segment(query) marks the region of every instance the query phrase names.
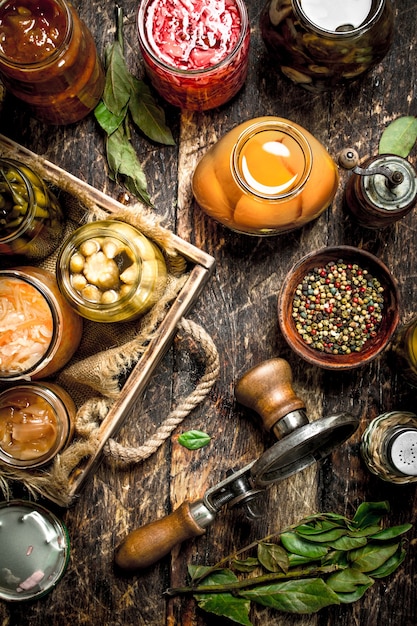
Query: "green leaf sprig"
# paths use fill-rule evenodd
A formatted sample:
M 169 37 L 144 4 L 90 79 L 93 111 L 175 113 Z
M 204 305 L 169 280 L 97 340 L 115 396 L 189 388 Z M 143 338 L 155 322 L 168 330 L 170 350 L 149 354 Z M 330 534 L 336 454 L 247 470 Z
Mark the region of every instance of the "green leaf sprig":
M 381 136 L 378 150 L 379 154 L 393 154 L 405 158 L 409 155 L 417 140 L 417 118 L 413 116 L 404 116 L 396 119 L 387 126 Z
M 191 579 L 190 586 L 166 590 L 166 595 L 192 594 L 201 609 L 245 626 L 251 626 L 249 614 L 252 603 L 294 614 L 311 614 L 327 606 L 351 603 L 360 599 L 376 580 L 390 575 L 398 568 L 405 558 L 404 534 L 413 527 L 410 523 L 383 529 L 381 519 L 390 511 L 388 502 L 364 502 L 358 508 L 352 520 L 334 513 L 321 513 L 310 516 L 276 536 L 277 540 L 272 542 L 273 535 L 258 541 L 227 557 L 212 567 L 190 565 L 188 569 Z M 255 549 L 257 554 L 242 560 L 239 556 Z M 250 573 L 247 578 L 239 578 L 237 574 Z
M 121 7 L 117 7 L 117 24 L 115 41 L 106 48 L 105 55 L 106 80 L 102 99 L 94 110 L 95 118 L 106 134 L 106 153 L 110 178 L 125 187 L 128 191 L 148 205 L 152 204 L 147 188 L 146 176 L 131 142 L 131 123 L 153 141 L 167 145 L 175 145 L 172 134 L 165 121 L 165 114 L 162 108 L 157 105 L 147 85 L 129 72 L 124 56 L 123 25 L 123 15 Z
M 211 440 L 211 436 L 206 433 L 198 430 L 191 430 L 181 434 L 178 438 L 178 442 L 183 446 L 190 450 L 195 450 L 203 447 L 209 444 Z

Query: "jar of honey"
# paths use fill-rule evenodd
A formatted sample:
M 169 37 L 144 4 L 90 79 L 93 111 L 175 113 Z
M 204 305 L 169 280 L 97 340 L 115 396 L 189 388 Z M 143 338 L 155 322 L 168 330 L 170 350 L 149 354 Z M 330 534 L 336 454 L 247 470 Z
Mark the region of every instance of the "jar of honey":
M 284 75 L 295 83 L 313 92 L 322 92 L 348 83 L 374 68 L 387 54 L 392 44 L 394 29 L 393 9 L 391 0 L 313 0 L 268 0 L 261 13 L 260 22 L 261 34 L 270 58 L 272 66 L 279 68 Z
M 57 199 L 53 193 L 32 169 L 25 165 L 12 159 L 0 158 L 0 253 L 5 255 L 20 254 L 32 259 L 41 259 L 52 253 L 58 246 L 61 240 L 64 220 L 63 212 Z
M 209 216 L 236 232 L 258 236 L 270 236 L 297 229 L 319 216 L 331 203 L 336 193 L 339 180 L 338 170 L 335 163 L 323 145 L 310 132 L 293 122 L 279 117 L 267 116 L 249 120 L 234 128 L 209 149 L 197 165 L 192 181 L 192 188 L 197 203 Z
M 68 362 L 75 352 L 81 340 L 83 324 L 82 319 L 70 306 L 60 292 L 54 275 L 50 272 L 38 267 L 23 266 L 0 271 L 0 381 L 4 382 L 45 378 L 58 371 Z
M 70 441 L 74 433 L 76 412 L 76 407 L 71 397 L 62 387 L 53 383 L 45 382 L 23 383 L 8 389 L 0 393 L 0 461 L 10 466 L 22 469 L 40 467 L 50 462 L 57 454 L 63 450 Z
M 98 322 L 113 322 L 126 321 L 138 318 L 155 304 L 164 292 L 167 279 L 166 265 L 161 250 L 134 227 L 127 223 L 117 220 L 102 220 L 82 225 L 64 243 L 57 260 L 57 279 L 60 290 L 73 309 L 85 318 Z
M 232 98 L 242 87 L 246 79 L 248 69 L 250 37 L 248 14 L 244 0 L 190 0 L 186 3 L 179 0 L 145 0 L 140 3 L 137 18 L 139 44 L 146 71 L 155 89 L 172 105 L 188 110 L 205 110 L 220 106 Z
M 104 74 L 91 33 L 70 2 L 63 0 L 0 0 L 0 76 L 5 87 L 18 98 L 28 104 L 34 116 L 45 123 L 59 125 L 77 122 L 93 110 L 100 100 L 104 87 Z

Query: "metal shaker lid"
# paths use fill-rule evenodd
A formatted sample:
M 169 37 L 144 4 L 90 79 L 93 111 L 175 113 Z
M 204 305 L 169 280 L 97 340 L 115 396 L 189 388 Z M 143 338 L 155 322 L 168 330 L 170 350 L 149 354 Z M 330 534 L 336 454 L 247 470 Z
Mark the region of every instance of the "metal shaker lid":
M 402 174 L 402 182 L 393 187 L 387 183 L 387 179 L 384 175 L 379 173 L 363 176 L 363 188 L 364 192 L 368 197 L 369 201 L 379 208 L 389 211 L 399 211 L 413 204 L 417 199 L 417 173 L 411 164 L 405 159 L 396 155 L 382 155 L 371 161 L 373 162 L 369 169 L 373 169 L 379 167 L 386 167 L 393 172 L 398 172 Z
M 394 470 L 403 475 L 413 476 L 417 476 L 417 429 L 404 427 L 394 429 L 386 445 L 386 452 L 388 460 Z

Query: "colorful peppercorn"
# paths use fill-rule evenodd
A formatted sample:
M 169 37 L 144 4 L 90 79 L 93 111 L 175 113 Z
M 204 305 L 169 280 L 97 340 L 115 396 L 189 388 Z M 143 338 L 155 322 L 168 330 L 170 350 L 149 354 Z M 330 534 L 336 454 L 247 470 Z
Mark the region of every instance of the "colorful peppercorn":
M 328 263 L 322 267 L 316 267 L 304 277 L 297 287 L 293 301 L 292 314 L 297 332 L 309 347 L 326 353 L 338 355 L 361 351 L 366 341 L 376 336 L 382 317 L 384 299 L 382 294 L 384 290 L 379 281 L 365 269 L 360 268 L 357 264 L 347 263 L 340 259 Z

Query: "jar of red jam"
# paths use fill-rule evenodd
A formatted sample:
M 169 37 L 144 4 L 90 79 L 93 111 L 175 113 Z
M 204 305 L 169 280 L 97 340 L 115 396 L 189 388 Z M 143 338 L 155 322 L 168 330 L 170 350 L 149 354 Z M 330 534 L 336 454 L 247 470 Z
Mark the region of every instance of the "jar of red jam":
M 57 199 L 53 193 L 32 169 L 22 163 L 9 159 L 0 158 L 0 253 L 5 255 L 20 254 L 33 259 L 41 259 L 52 253 L 58 246 L 61 240 L 64 220 L 63 212 Z
M 82 334 L 82 319 L 69 305 L 60 292 L 54 274 L 41 268 L 25 266 L 0 271 L 0 381 L 33 380 L 47 377 L 59 370 L 69 361 L 78 347 Z
M 140 5 L 137 18 L 139 43 L 146 70 L 155 89 L 170 103 L 180 108 L 192 110 L 205 110 L 215 108 L 229 101 L 242 87 L 246 79 L 248 67 L 250 36 L 248 15 L 244 0 L 190 0 L 186 3 L 179 0 L 143 0 Z
M 77 229 L 63 244 L 57 262 L 57 279 L 60 290 L 72 307 L 82 316 L 95 322 L 116 322 L 136 319 L 151 308 L 158 300 L 164 292 L 167 279 L 167 270 L 163 256 L 159 248 L 134 227 L 127 223 L 117 220 L 101 220 L 86 224 Z
M 76 412 L 76 407 L 70 395 L 60 386 L 50 382 L 38 382 L 36 383 L 23 383 L 8 389 L 0 393 L 0 461 L 10 466 L 18 468 L 33 468 L 42 466 L 50 462 L 57 454 L 63 450 L 70 441 L 74 433 Z
M 65 0 L 0 0 L 0 75 L 6 88 L 18 98 L 28 104 L 34 116 L 44 122 L 58 125 L 76 122 L 83 118 L 94 109 L 101 97 L 104 87 L 104 72 L 100 62 L 92 35 L 71 4 Z
M 248 235 L 265 236 L 275 235 L 297 229 L 319 216 L 331 203 L 336 193 L 339 180 L 338 170 L 335 163 L 323 145 L 305 129 L 293 122 L 277 117 L 267 116 L 246 121 L 230 131 L 207 151 L 196 167 L 192 181 L 192 188 L 197 203 L 208 215 L 234 231 Z
M 369 71 L 382 61 L 392 45 L 394 29 L 394 18 L 391 0 L 268 0 L 261 13 L 260 22 L 261 33 L 271 61 L 271 66 L 279 68 L 283 74 L 297 84 L 313 92 L 322 92 L 350 82 Z

